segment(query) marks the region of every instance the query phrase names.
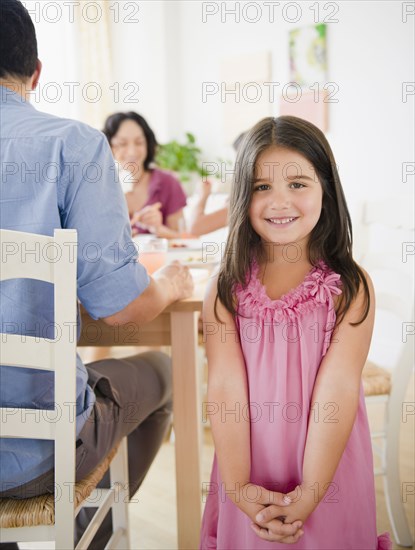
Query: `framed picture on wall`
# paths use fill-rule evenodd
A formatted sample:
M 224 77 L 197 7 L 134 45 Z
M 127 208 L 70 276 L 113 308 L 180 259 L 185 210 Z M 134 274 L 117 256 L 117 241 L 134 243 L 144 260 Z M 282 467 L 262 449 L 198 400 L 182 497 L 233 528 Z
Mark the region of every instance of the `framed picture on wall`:
M 280 115 L 291 115 L 306 119 L 316 125 L 324 132 L 328 130 L 328 98 L 329 92 L 326 86 L 327 80 L 327 55 L 326 24 L 315 24 L 289 31 L 289 50 L 290 84 L 280 99 Z

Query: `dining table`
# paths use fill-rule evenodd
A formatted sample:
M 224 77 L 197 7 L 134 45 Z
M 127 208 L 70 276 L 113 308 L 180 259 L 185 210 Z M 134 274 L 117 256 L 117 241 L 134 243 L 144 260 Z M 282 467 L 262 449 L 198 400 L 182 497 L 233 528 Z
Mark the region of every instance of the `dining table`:
M 203 298 L 208 277 L 202 280 L 198 277 L 195 282 L 193 295 L 189 298 L 178 301 L 170 305 L 152 321 L 141 326 L 131 323 L 121 326 L 109 326 L 101 320 L 95 320 L 90 317 L 85 309 L 81 308 L 81 317 L 82 327 L 78 346 L 142 346 L 149 347 L 170 346 L 172 366 L 173 390 L 173 418 L 177 499 L 177 528 L 179 549 L 198 549 L 199 543 L 202 507 L 201 460 L 202 438 L 202 420 L 200 374 L 197 361 L 198 333 L 198 321 L 202 308 Z

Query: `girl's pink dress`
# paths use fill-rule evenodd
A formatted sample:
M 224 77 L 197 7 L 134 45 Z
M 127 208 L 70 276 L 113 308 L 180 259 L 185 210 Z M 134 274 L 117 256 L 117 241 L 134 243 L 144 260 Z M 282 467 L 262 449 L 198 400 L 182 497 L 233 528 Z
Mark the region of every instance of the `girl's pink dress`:
M 270 300 L 257 276 L 258 268 L 254 266 L 249 284 L 244 288 L 238 286 L 237 293 L 241 316 L 237 316 L 237 326 L 245 362 L 249 389 L 251 441 L 251 482 L 278 492 L 289 492 L 301 483 L 303 458 L 306 440 L 308 422 L 335 422 L 339 414 L 335 403 L 321 403 L 309 410 L 313 388 L 321 361 L 330 345 L 336 345 L 336 333 L 329 344 L 336 318 L 332 295 L 341 293 L 340 277 L 321 262 L 308 273 L 300 285 L 277 300 Z M 228 499 L 222 486 L 215 457 L 201 531 L 201 549 L 245 550 L 285 548 L 315 550 L 389 550 L 392 546 L 388 533 L 377 537 L 374 482 L 371 443 L 363 392 L 361 387 L 359 405 L 353 429 L 331 485 L 325 497 L 305 523 L 303 537 L 294 545 L 263 541 L 250 528 L 251 520 Z M 246 412 L 240 410 L 241 422 Z

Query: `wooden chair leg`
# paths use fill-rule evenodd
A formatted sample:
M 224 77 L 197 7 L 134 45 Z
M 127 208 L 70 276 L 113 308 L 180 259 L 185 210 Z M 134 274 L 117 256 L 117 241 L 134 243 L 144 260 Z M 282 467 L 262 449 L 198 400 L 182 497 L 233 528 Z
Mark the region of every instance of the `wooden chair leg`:
M 124 437 L 120 444 L 118 451 L 111 463 L 110 468 L 110 477 L 111 483 L 119 483 L 119 489 L 116 501 L 113 505 L 112 510 L 113 532 L 116 539 L 116 548 L 130 549 L 129 524 L 128 518 L 129 504 L 129 489 L 128 466 L 127 437 Z M 118 530 L 120 534 L 117 535 Z
M 389 517 L 394 537 L 400 546 L 411 547 L 413 543 L 407 520 L 403 503 L 402 484 L 401 484 L 399 468 L 399 434 L 401 409 L 398 407 L 393 408 L 389 405 L 389 417 L 386 429 L 385 471 L 383 478 L 385 498 Z

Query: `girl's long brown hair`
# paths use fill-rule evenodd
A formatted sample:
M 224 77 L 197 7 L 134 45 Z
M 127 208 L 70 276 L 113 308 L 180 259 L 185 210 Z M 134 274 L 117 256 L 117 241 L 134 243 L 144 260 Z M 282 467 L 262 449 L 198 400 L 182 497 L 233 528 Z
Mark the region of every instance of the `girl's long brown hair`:
M 323 133 L 310 122 L 291 116 L 282 116 L 277 118 L 269 117 L 258 122 L 246 135 L 239 149 L 236 161 L 234 178 L 230 199 L 229 234 L 218 278 L 218 293 L 217 298 L 234 317 L 237 313 L 237 307 L 234 291 L 236 284 L 246 285 L 251 275 L 251 266 L 254 259 L 259 263 L 263 260 L 264 250 L 259 236 L 254 230 L 249 220 L 248 213 L 252 196 L 256 162 L 260 154 L 271 146 L 285 147 L 301 154 L 313 165 L 323 190 L 322 211 L 318 222 L 311 232 L 308 247 L 308 259 L 312 265 L 316 265 L 319 260 L 323 260 L 332 270 L 341 276 L 342 284 L 342 293 L 337 310 L 337 323 L 341 321 L 358 293 L 361 283 L 363 287 L 365 303 L 362 317 L 355 325 L 362 323 L 367 317 L 370 306 L 370 297 L 367 282 L 362 270 L 352 258 L 352 233 L 351 220 L 332 151 L 328 142 Z M 215 315 L 218 316 L 215 302 Z

